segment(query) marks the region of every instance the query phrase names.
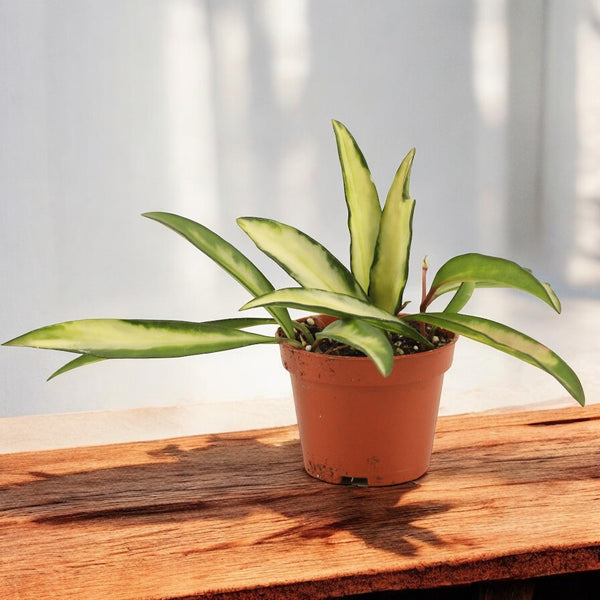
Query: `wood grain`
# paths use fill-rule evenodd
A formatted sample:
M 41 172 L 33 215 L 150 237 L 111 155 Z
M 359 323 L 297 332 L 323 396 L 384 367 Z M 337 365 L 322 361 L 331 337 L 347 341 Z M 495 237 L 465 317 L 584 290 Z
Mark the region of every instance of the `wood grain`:
M 0 456 L 0 598 L 26 600 L 106 598 L 110 600 L 220 598 L 321 598 L 388 589 L 413 589 L 600 569 L 600 405 L 583 409 L 440 418 L 430 472 L 419 481 L 395 487 L 366 489 L 334 486 L 311 479 L 303 471 L 296 427 L 128 444 Z

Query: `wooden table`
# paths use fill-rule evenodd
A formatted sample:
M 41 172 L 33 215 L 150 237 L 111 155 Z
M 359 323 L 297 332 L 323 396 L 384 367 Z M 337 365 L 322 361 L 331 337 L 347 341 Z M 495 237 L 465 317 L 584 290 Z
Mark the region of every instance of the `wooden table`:
M 415 589 L 600 570 L 600 405 L 562 410 L 441 418 L 429 473 L 416 482 L 395 487 L 367 489 L 333 486 L 309 478 L 301 468 L 301 451 L 295 427 L 94 447 L 0 455 L 0 599 L 74 599 L 321 598 L 382 590 Z

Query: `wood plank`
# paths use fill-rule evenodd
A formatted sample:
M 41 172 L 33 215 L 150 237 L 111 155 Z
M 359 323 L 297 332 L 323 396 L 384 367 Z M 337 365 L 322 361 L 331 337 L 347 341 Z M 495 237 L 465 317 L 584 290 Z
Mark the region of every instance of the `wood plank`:
M 301 468 L 301 454 L 296 427 L 87 448 L 0 455 L 0 598 L 25 600 L 109 598 L 114 600 L 208 598 L 320 598 L 388 589 L 411 589 L 600 569 L 600 405 L 566 410 L 441 418 L 439 423 L 431 469 L 420 481 L 395 487 L 367 489 L 333 486 L 309 478 Z

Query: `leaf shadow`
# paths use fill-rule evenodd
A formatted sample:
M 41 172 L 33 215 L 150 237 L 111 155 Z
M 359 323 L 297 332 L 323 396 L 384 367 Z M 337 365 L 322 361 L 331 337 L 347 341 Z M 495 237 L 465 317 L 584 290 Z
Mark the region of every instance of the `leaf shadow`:
M 303 470 L 300 443 L 296 438 L 276 444 L 249 433 L 204 436 L 202 447 L 188 448 L 176 443 L 155 444 L 147 453 L 148 463 L 124 465 L 56 475 L 38 471 L 28 472 L 35 480 L 0 488 L 0 508 L 10 517 L 29 519 L 35 526 L 56 528 L 95 524 L 121 529 L 136 525 L 155 526 L 193 521 L 201 533 L 204 521 L 230 532 L 211 546 L 201 546 L 200 552 L 222 547 L 234 547 L 242 542 L 231 536 L 232 526 L 257 515 L 271 522 L 255 541 L 256 546 L 275 543 L 279 540 L 302 543 L 317 539 L 329 543 L 356 537 L 368 546 L 404 556 L 414 556 L 422 545 L 441 545 L 445 542 L 430 525 L 431 520 L 453 508 L 449 503 L 410 497 L 420 487 L 419 482 L 390 487 L 360 488 L 327 484 L 309 477 Z

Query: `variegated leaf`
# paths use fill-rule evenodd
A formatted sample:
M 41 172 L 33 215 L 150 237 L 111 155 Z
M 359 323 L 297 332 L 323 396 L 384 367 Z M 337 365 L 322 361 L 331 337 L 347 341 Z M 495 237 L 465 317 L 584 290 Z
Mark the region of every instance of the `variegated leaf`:
M 410 196 L 409 190 L 410 174 L 415 151 L 413 148 L 402 162 L 396 174 L 386 200 L 381 219 L 380 228 L 371 275 L 369 295 L 374 304 L 387 311 L 395 314 L 402 304 L 402 298 L 408 275 L 409 260 L 412 237 L 412 224 L 415 202 Z
M 291 226 L 273 220 L 254 217 L 245 217 L 236 219 L 239 225 L 255 243 L 259 249 L 269 256 L 303 287 L 321 289 L 349 295 L 366 300 L 366 295 L 356 280 L 344 265 L 324 247 L 309 236 Z
M 524 334 L 505 325 L 489 320 L 473 316 L 454 313 L 422 313 L 403 317 L 403 320 L 415 320 L 441 327 L 490 346 L 538 367 L 551 375 L 558 380 L 574 399 L 583 406 L 585 402 L 585 395 L 580 381 L 572 369 L 555 353 L 543 344 Z
M 231 244 L 204 226 L 194 221 L 174 214 L 161 212 L 150 212 L 143 215 L 168 227 L 186 239 L 219 265 L 253 295 L 258 296 L 273 290 L 273 286 L 254 264 Z M 289 337 L 293 337 L 293 326 L 290 316 L 284 308 L 268 309 Z
M 559 299 L 549 285 L 540 281 L 527 269 L 510 260 L 476 253 L 469 253 L 454 257 L 446 262 L 437 272 L 432 282 L 430 290 L 420 311 L 423 311 L 436 298 L 442 294 L 456 289 L 464 282 L 471 282 L 477 287 L 504 287 L 515 288 L 529 293 L 539 298 L 560 313 L 561 308 Z
M 298 288 L 284 288 L 254 299 L 243 306 L 241 310 L 263 306 L 284 306 L 341 317 L 354 317 L 363 319 L 376 327 L 391 332 L 395 332 L 420 342 L 431 348 L 432 344 L 412 327 L 395 316 L 369 303 L 347 295 L 321 290 Z
M 55 324 L 40 328 L 18 337 L 4 344 L 10 346 L 22 346 L 66 351 L 92 355 L 98 358 L 157 358 L 176 357 L 215 352 L 256 344 L 279 343 L 277 338 L 213 324 L 175 321 L 101 319 L 86 319 Z
M 342 123 L 334 120 L 333 124 L 342 172 L 346 202 L 348 211 L 348 226 L 350 234 L 350 247 L 351 269 L 355 277 L 365 292 L 369 290 L 370 275 L 381 219 L 381 208 L 376 188 L 364 156 L 352 135 Z
M 393 350 L 387 335 L 381 330 L 359 319 L 348 318 L 334 321 L 316 335 L 317 339 L 329 338 L 349 345 L 359 350 L 371 359 L 381 374 L 386 377 L 391 373 L 393 366 Z
M 213 325 L 230 328 L 241 329 L 264 325 L 273 325 L 277 322 L 273 319 L 265 318 L 230 318 L 204 322 L 205 325 Z M 83 366 L 95 363 L 107 359 L 89 354 L 83 354 L 72 360 L 64 365 L 48 377 L 48 381 L 59 375 Z

